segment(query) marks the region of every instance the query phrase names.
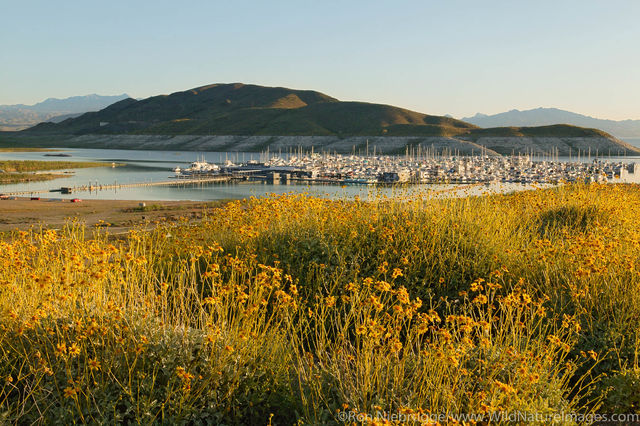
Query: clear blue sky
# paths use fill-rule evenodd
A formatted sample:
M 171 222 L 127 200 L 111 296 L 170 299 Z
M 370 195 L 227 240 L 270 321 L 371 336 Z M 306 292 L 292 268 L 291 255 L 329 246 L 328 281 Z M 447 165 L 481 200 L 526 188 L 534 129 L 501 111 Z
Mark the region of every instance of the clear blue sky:
M 496 113 L 515 108 L 557 107 L 604 118 L 621 119 L 640 117 L 640 2 L 636 0 L 436 1 L 332 1 L 282 1 L 110 0 L 21 1 L 1 0 L 0 31 L 0 104 L 34 103 L 49 97 L 64 97 L 94 93 L 106 95 L 127 93 L 134 97 L 145 97 L 217 82 L 239 82 L 317 90 L 340 99 L 392 104 L 431 114 L 451 114 L 459 118 L 479 112 Z

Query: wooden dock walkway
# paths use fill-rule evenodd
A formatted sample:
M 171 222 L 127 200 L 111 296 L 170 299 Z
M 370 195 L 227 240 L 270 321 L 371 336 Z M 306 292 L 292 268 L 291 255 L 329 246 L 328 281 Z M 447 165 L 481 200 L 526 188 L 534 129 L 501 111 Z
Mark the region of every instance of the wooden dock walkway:
M 211 176 L 195 178 L 177 178 L 167 181 L 145 182 L 133 183 L 95 184 L 81 185 L 70 187 L 64 187 L 57 189 L 49 189 L 26 191 L 2 192 L 2 196 L 29 196 L 47 193 L 60 192 L 64 194 L 68 194 L 76 192 L 90 192 L 102 190 L 121 189 L 140 187 L 163 186 L 183 186 L 203 184 L 230 182 L 234 177 L 227 175 L 222 176 Z

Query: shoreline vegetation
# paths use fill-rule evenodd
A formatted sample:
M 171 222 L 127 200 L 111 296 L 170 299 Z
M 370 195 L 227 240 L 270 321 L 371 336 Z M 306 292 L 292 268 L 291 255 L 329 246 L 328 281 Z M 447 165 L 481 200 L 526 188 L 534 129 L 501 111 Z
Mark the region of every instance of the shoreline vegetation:
M 550 189 L 478 197 L 431 199 L 330 200 L 291 194 L 227 202 L 206 211 L 198 221 L 183 217 L 113 235 L 108 226 L 89 229 L 75 220 L 58 230 L 34 229 L 8 234 L 0 249 L 0 406 L 4 420 L 11 423 L 110 423 L 341 424 L 352 417 L 376 419 L 377 413 L 404 414 L 408 420 L 442 414 L 445 424 L 463 414 L 532 413 L 546 415 L 639 413 L 640 249 L 640 191 L 637 185 L 574 184 Z
M 0 152 L 48 152 L 61 151 L 58 149 L 43 148 L 23 147 L 1 147 L 0 145 Z
M 0 173 L 0 185 L 5 184 L 48 181 L 69 176 L 64 174 L 44 173 Z
M 101 167 L 107 167 L 108 163 L 98 162 L 83 162 L 61 161 L 13 160 L 0 160 L 0 184 L 7 184 L 37 181 L 42 181 L 51 180 L 68 176 L 60 173 L 39 173 L 45 171 L 61 170 L 82 168 Z

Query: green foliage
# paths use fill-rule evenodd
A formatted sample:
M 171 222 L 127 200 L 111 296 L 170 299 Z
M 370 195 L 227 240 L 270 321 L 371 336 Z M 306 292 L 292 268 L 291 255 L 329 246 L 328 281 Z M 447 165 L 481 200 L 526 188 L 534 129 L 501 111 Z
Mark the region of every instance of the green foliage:
M 602 385 L 605 389 L 606 394 L 604 402 L 604 407 L 611 413 L 629 413 L 640 414 L 640 369 L 636 368 L 627 368 L 616 372 L 603 380 Z
M 549 236 L 563 232 L 585 232 L 607 222 L 607 215 L 596 207 L 591 205 L 568 205 L 555 208 L 543 212 L 540 216 L 540 231 L 541 235 L 549 237 Z
M 640 192 L 634 185 L 569 185 L 557 188 L 503 195 L 449 199 L 436 192 L 389 199 L 335 201 L 292 194 L 230 202 L 198 223 L 183 219 L 114 238 L 99 228 L 90 239 L 81 225 L 71 223 L 63 231 L 19 232 L 0 243 L 0 409 L 5 422 L 170 423 L 257 424 L 338 423 L 340 411 L 462 414 L 515 410 L 542 414 L 636 411 L 637 369 L 631 369 L 638 352 L 637 331 L 640 327 L 640 261 L 638 219 Z
M 0 160 L 0 184 L 4 184 L 33 181 L 44 181 L 64 177 L 64 174 L 38 173 L 33 172 L 44 170 L 55 170 L 94 167 L 104 167 L 106 163 L 90 162 L 52 161 L 14 160 Z
M 103 167 L 107 164 L 98 162 L 84 162 L 62 161 L 46 161 L 24 160 L 0 160 L 0 169 L 6 172 L 30 172 L 46 170 L 55 170 L 79 168 L 98 167 Z

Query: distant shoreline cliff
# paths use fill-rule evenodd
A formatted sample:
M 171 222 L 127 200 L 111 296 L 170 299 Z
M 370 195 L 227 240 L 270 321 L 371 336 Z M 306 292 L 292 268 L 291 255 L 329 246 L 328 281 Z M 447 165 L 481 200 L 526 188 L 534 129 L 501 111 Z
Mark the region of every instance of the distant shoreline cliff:
M 295 150 L 301 148 L 306 151 L 313 149 L 317 152 L 327 151 L 347 154 L 351 153 L 362 154 L 375 152 L 382 154 L 404 154 L 408 149 L 414 152 L 460 155 L 500 155 L 523 154 L 571 156 L 610 156 L 640 155 L 640 150 L 620 141 L 616 143 L 605 137 L 483 137 L 474 141 L 448 137 L 387 137 L 381 136 L 371 137 L 357 136 L 341 138 L 333 136 L 240 136 L 236 135 L 218 136 L 188 135 L 91 135 L 46 137 L 29 137 L 25 135 L 6 136 L 0 135 L 0 146 L 7 145 L 110 149 L 169 150 L 197 151 L 263 152 L 268 150 L 272 152 Z

